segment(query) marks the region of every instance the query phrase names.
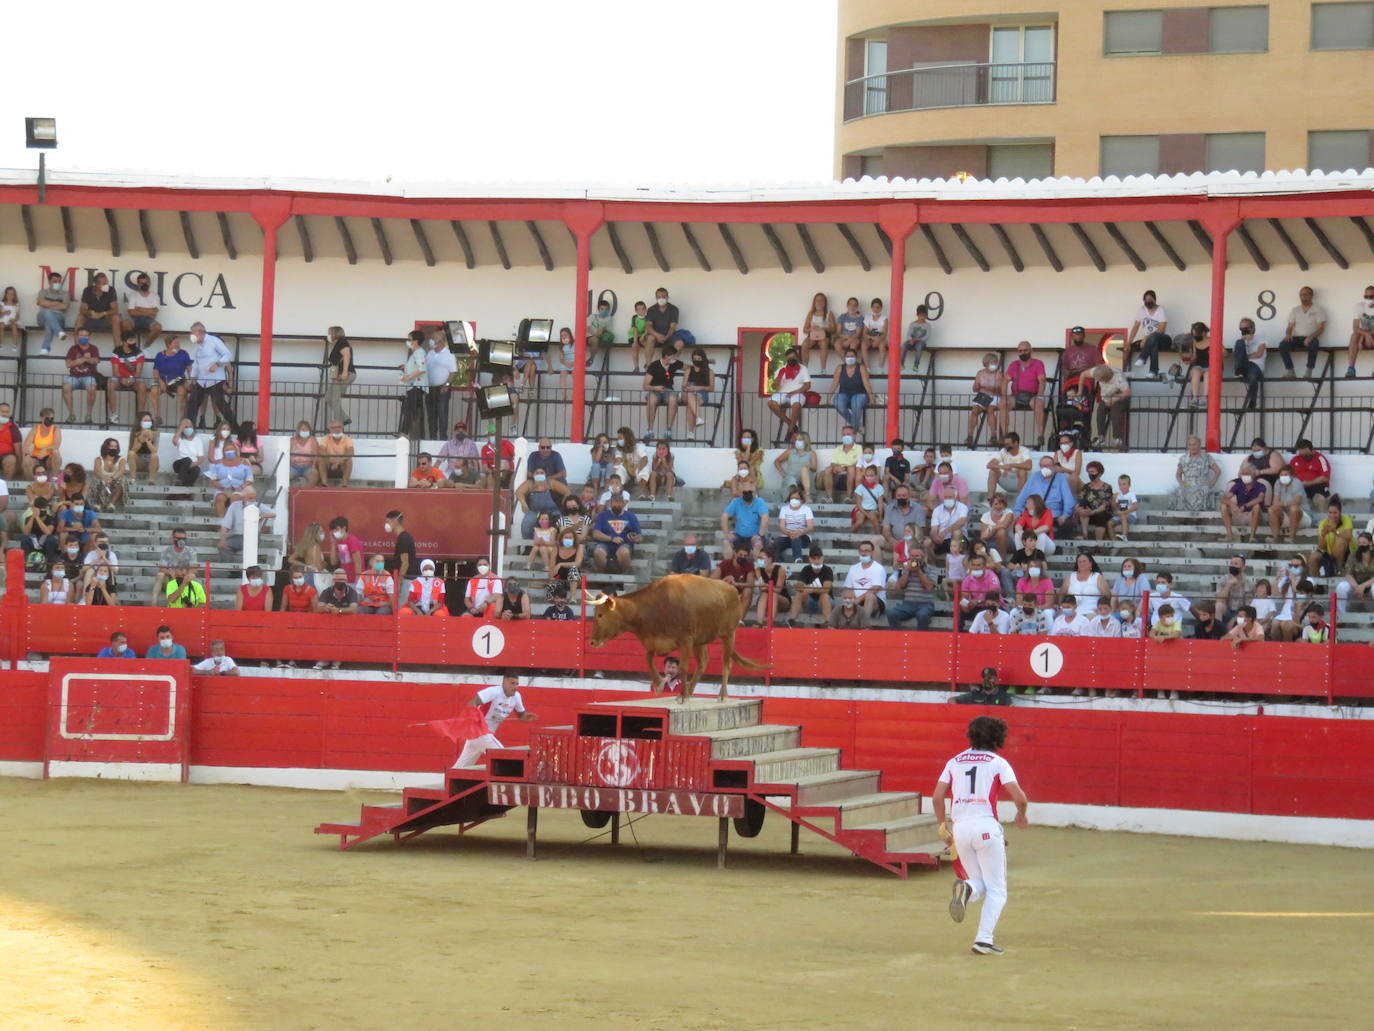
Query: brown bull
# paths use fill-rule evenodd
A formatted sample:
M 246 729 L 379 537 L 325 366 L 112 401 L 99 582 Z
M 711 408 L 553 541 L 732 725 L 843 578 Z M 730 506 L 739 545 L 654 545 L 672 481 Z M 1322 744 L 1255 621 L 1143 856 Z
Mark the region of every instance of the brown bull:
M 680 702 L 690 698 L 707 665 L 708 647 L 713 640 L 721 640 L 723 664 L 720 700 L 725 701 L 732 661 L 756 669 L 767 668 L 736 653 L 733 642 L 743 611 L 743 600 L 736 588 L 724 582 L 693 575 L 669 574 L 642 588 L 620 597 L 602 596 L 591 600 L 596 607 L 591 645 L 598 648 L 623 633 L 633 633 L 643 644 L 651 677 L 657 675 L 657 658 L 679 652 L 685 677 Z M 688 670 L 689 658 L 694 660 L 694 669 Z

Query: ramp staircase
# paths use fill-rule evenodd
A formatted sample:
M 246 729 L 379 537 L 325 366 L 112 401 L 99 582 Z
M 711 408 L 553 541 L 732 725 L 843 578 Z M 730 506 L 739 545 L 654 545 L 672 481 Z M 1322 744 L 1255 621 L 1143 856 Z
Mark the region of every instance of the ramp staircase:
M 674 698 L 650 698 L 628 702 L 592 703 L 579 710 L 572 725 L 535 730 L 530 747 L 488 751 L 486 765 L 448 771 L 442 789 L 406 789 L 399 805 L 364 805 L 358 823 L 323 823 L 315 832 L 339 835 L 342 850 L 387 833 L 400 842 L 434 827 L 457 826 L 460 834 L 516 807 L 491 803 L 491 792 L 509 798 L 503 788 L 514 785 L 588 785 L 601 791 L 659 789 L 694 791 L 703 796 L 743 795 L 743 816 L 733 820 L 738 835 L 756 837 L 769 811 L 792 823 L 792 852 L 798 851 L 799 830 L 808 830 L 903 878 L 912 866 L 938 867 L 945 847 L 937 838 L 934 815 L 924 812 L 920 793 L 885 790 L 880 770 L 845 769 L 840 748 L 803 746 L 801 725 L 765 723 L 763 699 L 697 700 L 681 703 Z M 616 745 L 617 766 L 611 771 L 594 757 L 606 755 L 606 744 Z M 588 826 L 602 826 L 610 813 L 583 813 Z

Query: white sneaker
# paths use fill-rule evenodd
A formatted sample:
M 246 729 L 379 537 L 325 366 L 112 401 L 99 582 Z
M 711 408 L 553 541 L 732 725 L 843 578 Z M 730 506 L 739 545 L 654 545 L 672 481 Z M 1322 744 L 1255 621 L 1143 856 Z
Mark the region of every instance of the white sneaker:
M 699 427 L 704 425 L 705 421 L 704 417 L 698 417 L 695 422 L 695 426 Z
M 1135 367 L 1143 367 L 1146 363 L 1146 359 L 1142 358 L 1138 358 L 1134 363 Z
M 67 333 L 64 331 L 60 331 L 58 335 L 58 341 L 64 341 L 67 337 Z
M 609 395 L 603 400 L 608 403 L 614 402 L 618 402 L 621 400 L 619 396 L 613 395 Z
M 329 668 L 329 662 L 322 660 L 315 663 L 312 668 L 317 671 L 325 670 Z

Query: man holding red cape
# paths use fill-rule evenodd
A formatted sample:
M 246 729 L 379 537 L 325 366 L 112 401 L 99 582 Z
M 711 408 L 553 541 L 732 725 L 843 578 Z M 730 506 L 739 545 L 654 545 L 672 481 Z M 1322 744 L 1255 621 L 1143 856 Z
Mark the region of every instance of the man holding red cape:
M 455 742 L 464 741 L 464 745 L 452 768 L 456 769 L 475 765 L 488 748 L 504 747 L 494 734 L 498 726 L 510 716 L 525 721 L 533 721 L 536 715 L 526 710 L 519 691 L 518 676 L 507 673 L 499 685 L 488 686 L 478 691 L 460 716 L 447 720 L 431 721 L 427 724 Z

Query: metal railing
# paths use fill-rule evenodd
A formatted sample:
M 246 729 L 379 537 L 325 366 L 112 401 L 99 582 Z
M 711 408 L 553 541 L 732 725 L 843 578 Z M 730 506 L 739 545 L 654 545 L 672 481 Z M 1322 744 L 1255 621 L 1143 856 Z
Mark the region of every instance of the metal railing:
M 965 63 L 928 66 L 866 76 L 846 82 L 844 94 L 844 120 L 848 121 L 870 115 L 904 111 L 957 107 L 1003 105 L 1050 104 L 1056 101 L 1056 61 L 1008 63 Z

